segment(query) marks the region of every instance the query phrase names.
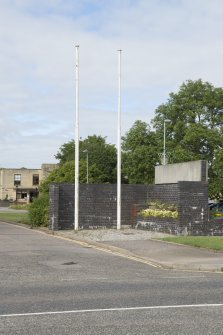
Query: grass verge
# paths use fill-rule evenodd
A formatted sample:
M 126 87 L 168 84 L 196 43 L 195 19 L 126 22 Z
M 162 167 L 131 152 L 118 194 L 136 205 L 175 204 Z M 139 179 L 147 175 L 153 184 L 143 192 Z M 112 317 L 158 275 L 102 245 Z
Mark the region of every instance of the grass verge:
M 11 213 L 1 212 L 0 215 L 0 220 L 4 221 L 13 222 L 17 223 L 30 224 L 29 214 L 27 213 L 20 213 L 22 212 L 15 213 Z
M 205 248 L 217 251 L 223 251 L 223 236 L 174 236 L 176 237 L 172 237 L 158 238 L 158 240 L 177 243 L 192 246 L 194 247 Z
M 30 206 L 30 204 L 12 204 L 14 205 L 9 206 L 9 208 L 19 210 L 29 210 Z

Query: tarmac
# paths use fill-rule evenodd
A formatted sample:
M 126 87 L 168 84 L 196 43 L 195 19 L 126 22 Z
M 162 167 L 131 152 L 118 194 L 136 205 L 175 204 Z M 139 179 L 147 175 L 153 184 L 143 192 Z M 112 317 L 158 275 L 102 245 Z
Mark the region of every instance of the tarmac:
M 223 274 L 223 252 L 217 252 L 202 248 L 198 248 L 184 245 L 156 240 L 156 238 L 167 236 L 167 234 L 155 233 L 144 230 L 131 229 L 122 229 L 118 231 L 114 229 L 88 230 L 79 231 L 69 230 L 57 231 L 53 232 L 55 237 L 64 238 L 85 246 L 94 248 L 136 261 L 147 264 L 154 267 L 164 269 L 170 269 L 186 271 L 190 271 L 219 272 Z
M 157 268 L 164 269 L 169 269 L 185 271 L 220 272 L 219 273 L 223 274 L 223 252 L 215 251 L 202 248 L 198 248 L 169 242 L 160 241 L 156 239 L 171 235 L 151 231 L 129 228 L 122 228 L 121 230 L 113 229 L 100 229 L 78 230 L 66 230 L 52 231 L 45 228 L 33 228 L 48 234 L 53 234 L 55 237 L 69 240 L 82 245 L 100 250 L 104 252 L 108 252 L 118 256 L 127 258 L 139 262 L 144 263 Z M 27 225 L 17 224 L 28 228 Z

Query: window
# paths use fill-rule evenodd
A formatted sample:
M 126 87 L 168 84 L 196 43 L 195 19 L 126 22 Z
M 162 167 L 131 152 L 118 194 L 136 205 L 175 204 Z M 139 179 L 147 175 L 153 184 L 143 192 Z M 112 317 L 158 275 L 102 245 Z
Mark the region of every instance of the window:
M 27 199 L 27 192 L 21 192 L 21 199 Z
M 14 185 L 21 185 L 21 174 L 15 174 L 14 177 Z
M 33 185 L 39 185 L 39 176 L 40 175 L 37 174 L 33 175 Z

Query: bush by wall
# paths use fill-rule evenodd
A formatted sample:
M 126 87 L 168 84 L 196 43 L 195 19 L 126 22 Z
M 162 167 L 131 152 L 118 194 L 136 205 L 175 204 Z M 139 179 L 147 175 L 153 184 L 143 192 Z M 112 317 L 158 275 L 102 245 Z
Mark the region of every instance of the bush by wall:
M 175 204 L 171 204 L 163 203 L 159 201 L 152 201 L 154 202 L 149 202 L 148 205 L 149 208 L 141 210 L 138 214 L 139 216 L 146 217 L 152 217 L 169 218 L 178 219 L 178 214 L 177 207 Z
M 34 199 L 33 203 L 31 203 L 29 211 L 30 221 L 33 226 L 48 226 L 49 216 L 49 197 L 47 193 L 40 195 L 38 198 Z

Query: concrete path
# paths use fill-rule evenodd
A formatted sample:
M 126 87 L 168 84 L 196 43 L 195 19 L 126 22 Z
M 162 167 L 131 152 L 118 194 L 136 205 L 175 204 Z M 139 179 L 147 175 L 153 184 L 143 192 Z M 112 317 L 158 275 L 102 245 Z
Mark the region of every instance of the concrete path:
M 149 259 L 161 265 L 165 268 L 179 269 L 183 270 L 210 271 L 223 271 L 223 253 L 211 251 L 205 249 L 201 249 L 193 247 L 164 242 L 152 240 L 148 240 L 144 241 L 118 241 L 120 242 L 113 241 L 111 245 L 122 248 Z
M 7 207 L 0 207 L 0 212 L 14 213 L 23 212 L 24 213 L 29 211 L 27 210 L 20 210 L 14 209 Z

